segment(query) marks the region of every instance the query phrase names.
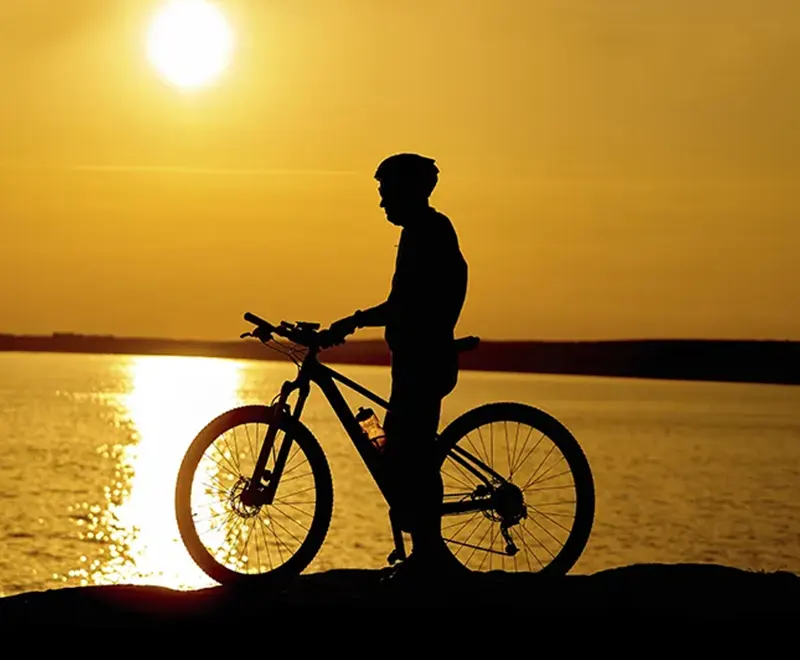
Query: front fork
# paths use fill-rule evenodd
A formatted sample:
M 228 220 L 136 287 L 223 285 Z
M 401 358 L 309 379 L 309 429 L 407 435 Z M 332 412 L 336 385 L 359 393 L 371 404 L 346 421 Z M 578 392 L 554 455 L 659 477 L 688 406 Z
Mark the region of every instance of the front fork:
M 275 464 L 272 471 L 266 469 L 267 462 L 273 450 L 276 436 L 285 415 L 291 415 L 286 403 L 291 392 L 299 386 L 293 382 L 288 382 L 283 385 L 277 401 L 272 406 L 272 416 L 253 471 L 250 482 L 241 497 L 243 503 L 252 506 L 268 505 L 273 503 L 280 478 L 287 461 L 292 442 L 287 433 L 275 459 Z M 301 392 L 295 412 L 295 417 L 299 416 L 308 393 L 308 386 L 300 385 Z

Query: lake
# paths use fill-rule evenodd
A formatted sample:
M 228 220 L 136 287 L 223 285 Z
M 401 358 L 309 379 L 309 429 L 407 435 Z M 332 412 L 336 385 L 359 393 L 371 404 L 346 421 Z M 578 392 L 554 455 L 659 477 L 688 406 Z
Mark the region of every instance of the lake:
M 172 503 L 178 466 L 193 436 L 218 413 L 241 404 L 270 402 L 283 381 L 297 372 L 290 363 L 178 357 L 0 353 L 0 595 L 72 585 L 126 583 L 189 589 L 215 584 L 195 566 L 179 539 Z M 644 562 L 710 562 L 755 570 L 800 572 L 800 387 L 476 372 L 463 372 L 456 390 L 445 400 L 443 423 L 486 401 L 521 401 L 541 408 L 558 418 L 574 433 L 590 461 L 596 485 L 596 517 L 591 539 L 573 574 Z M 321 442 L 332 467 L 335 511 L 326 543 L 309 570 L 383 567 L 392 545 L 386 504 L 321 394 L 313 390 L 302 419 Z M 390 379 L 386 368 L 343 365 L 335 368 L 381 395 L 388 395 Z M 349 401 L 362 405 L 356 394 Z

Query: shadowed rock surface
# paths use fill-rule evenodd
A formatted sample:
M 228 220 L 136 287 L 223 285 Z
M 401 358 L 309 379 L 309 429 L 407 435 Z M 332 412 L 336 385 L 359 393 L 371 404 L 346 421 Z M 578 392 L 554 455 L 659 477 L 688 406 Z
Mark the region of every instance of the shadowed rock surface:
M 432 609 L 465 612 L 486 607 L 512 615 L 534 614 L 552 620 L 626 616 L 626 620 L 656 617 L 692 619 L 800 619 L 800 577 L 790 573 L 756 573 L 722 566 L 721 565 L 635 565 L 592 574 L 545 580 L 533 574 L 512 574 L 500 572 L 477 574 L 458 583 L 445 586 L 396 584 L 391 587 L 381 581 L 382 572 L 369 570 L 336 570 L 302 576 L 279 588 L 248 590 L 219 587 L 185 592 L 156 587 L 125 585 L 69 588 L 15 595 L 0 600 L 0 626 L 67 625 L 74 627 L 110 627 L 137 628 L 144 626 L 189 625 L 254 622 L 278 612 L 316 611 L 331 614 L 355 608 L 376 612 L 389 609 Z

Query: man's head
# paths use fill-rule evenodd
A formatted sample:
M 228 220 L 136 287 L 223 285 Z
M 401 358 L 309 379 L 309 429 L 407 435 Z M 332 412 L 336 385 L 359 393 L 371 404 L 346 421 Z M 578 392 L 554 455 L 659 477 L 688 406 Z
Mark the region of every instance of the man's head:
M 401 226 L 419 210 L 428 206 L 428 200 L 438 181 L 438 170 L 433 159 L 410 153 L 401 153 L 389 157 L 380 164 L 374 176 L 379 182 L 380 206 L 384 209 L 388 220 L 394 224 Z

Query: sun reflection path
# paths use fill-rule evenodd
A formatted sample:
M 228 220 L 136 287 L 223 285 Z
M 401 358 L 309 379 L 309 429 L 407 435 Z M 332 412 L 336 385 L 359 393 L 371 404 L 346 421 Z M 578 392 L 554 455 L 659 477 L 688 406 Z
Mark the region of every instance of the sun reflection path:
M 137 432 L 138 442 L 126 446 L 119 454 L 118 472 L 131 475 L 127 485 L 118 482 L 109 492 L 107 533 L 110 543 L 108 560 L 98 564 L 90 579 L 94 583 L 148 584 L 180 589 L 200 588 L 216 584 L 196 566 L 186 550 L 178 532 L 174 506 L 174 495 L 178 471 L 184 454 L 195 435 L 218 414 L 243 403 L 238 396 L 242 379 L 242 365 L 234 361 L 204 357 L 134 357 L 130 364 L 132 389 L 121 402 Z M 122 498 L 114 497 L 114 492 L 124 488 Z

